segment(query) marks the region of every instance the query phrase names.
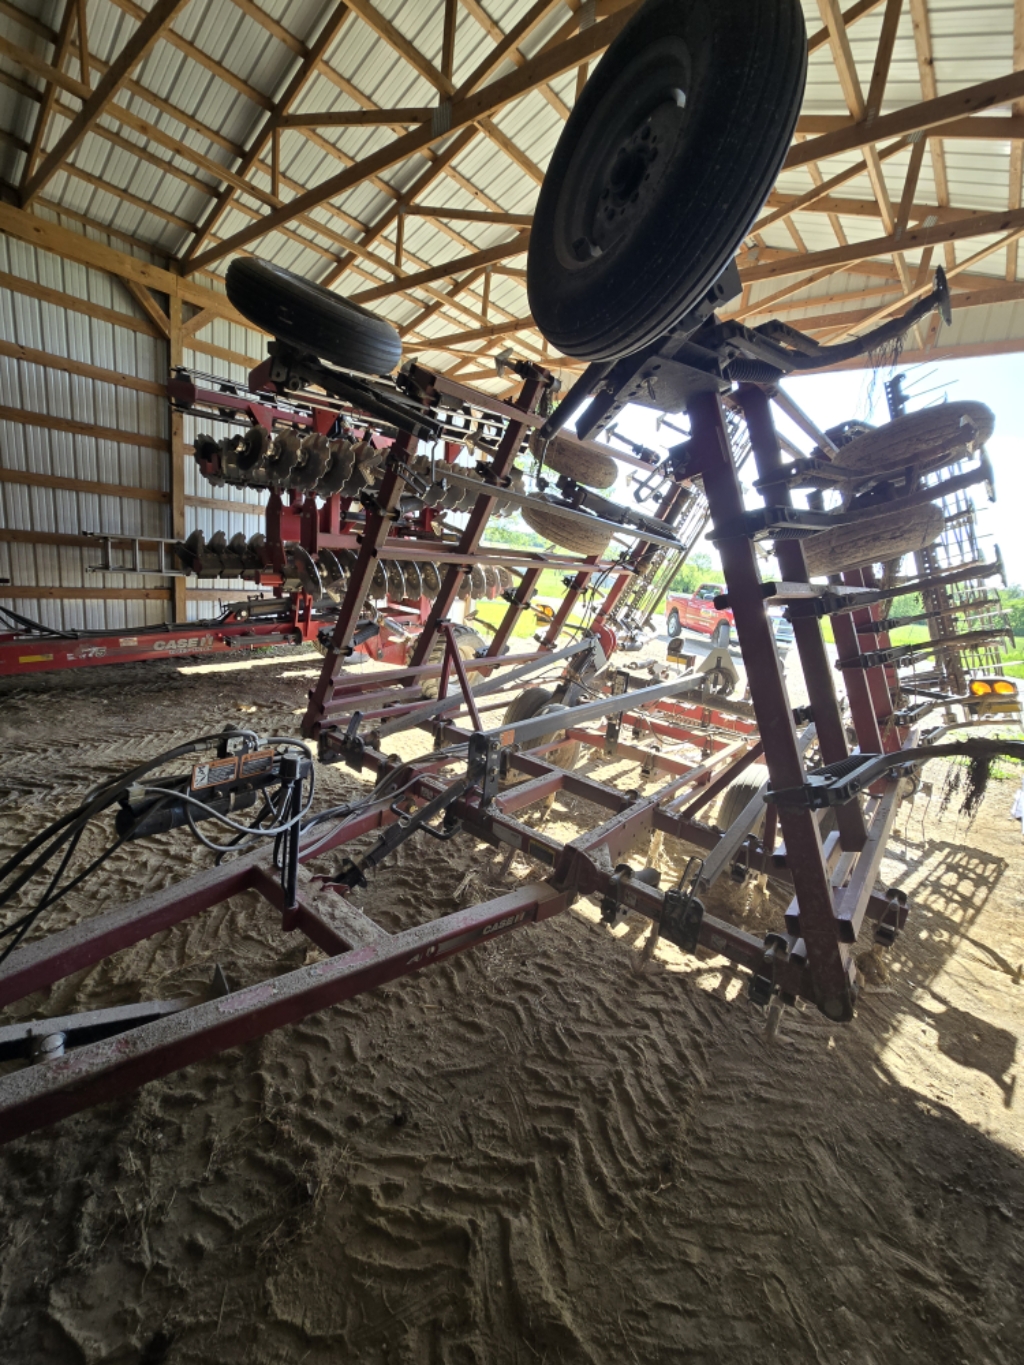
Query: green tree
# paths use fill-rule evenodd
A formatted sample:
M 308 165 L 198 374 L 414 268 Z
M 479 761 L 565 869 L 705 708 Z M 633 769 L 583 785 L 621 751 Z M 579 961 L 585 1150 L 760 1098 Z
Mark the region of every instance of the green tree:
M 1008 615 L 1015 638 L 1019 639 L 1024 638 L 1024 593 L 1020 593 L 1019 589 L 1015 588 L 1010 590 L 1021 595 L 1011 597 L 1009 593 L 1000 594 L 1003 608 Z
M 682 564 L 673 579 L 670 588 L 672 593 L 687 593 L 695 591 L 701 583 L 719 581 L 722 575 L 713 570 L 711 560 L 708 554 L 697 552 Z

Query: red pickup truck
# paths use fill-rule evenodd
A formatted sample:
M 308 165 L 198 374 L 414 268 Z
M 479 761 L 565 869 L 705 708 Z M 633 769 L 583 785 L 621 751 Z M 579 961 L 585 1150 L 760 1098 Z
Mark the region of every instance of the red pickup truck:
M 724 586 L 713 584 L 701 584 L 693 594 L 669 595 L 666 601 L 666 621 L 668 636 L 676 638 L 684 628 L 711 635 L 721 620 L 733 624 L 733 613 L 728 610 L 717 610 L 712 599 L 724 592 Z

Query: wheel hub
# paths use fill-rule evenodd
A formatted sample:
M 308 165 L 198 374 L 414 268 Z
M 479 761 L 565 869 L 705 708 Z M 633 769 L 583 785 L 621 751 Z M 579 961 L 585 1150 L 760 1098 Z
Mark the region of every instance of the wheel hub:
M 589 241 L 592 245 L 588 255 L 600 255 L 644 216 L 650 201 L 658 194 L 671 162 L 670 152 L 678 133 L 686 101 L 683 91 L 674 88 L 670 97 L 659 103 L 621 143 L 610 161 L 596 202 Z
M 583 269 L 641 229 L 653 203 L 662 193 L 670 177 L 689 116 L 688 94 L 693 84 L 691 60 L 684 45 L 671 39 L 641 51 L 602 94 L 559 185 L 556 253 L 569 269 Z

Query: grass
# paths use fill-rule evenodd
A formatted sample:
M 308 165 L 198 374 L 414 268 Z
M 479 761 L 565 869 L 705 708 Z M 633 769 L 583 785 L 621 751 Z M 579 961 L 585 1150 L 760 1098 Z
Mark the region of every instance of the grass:
M 475 604 L 475 622 L 486 622 L 495 627 L 499 625 L 509 605 L 501 600 L 491 601 L 482 600 Z M 543 634 L 547 628 L 546 623 L 539 620 L 531 610 L 527 609 L 519 616 L 512 633 L 512 638 L 532 638 L 537 634 Z M 569 619 L 569 625 L 581 625 L 583 620 L 582 612 L 574 612 Z M 485 641 L 491 637 L 491 633 L 485 629 L 480 632 Z

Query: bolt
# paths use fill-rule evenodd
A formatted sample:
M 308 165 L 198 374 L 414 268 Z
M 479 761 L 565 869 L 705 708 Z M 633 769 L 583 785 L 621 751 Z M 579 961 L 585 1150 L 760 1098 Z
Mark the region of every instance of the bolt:
M 599 257 L 602 253 L 601 248 L 584 236 L 579 238 L 573 243 L 572 250 L 577 259 L 583 261 Z

